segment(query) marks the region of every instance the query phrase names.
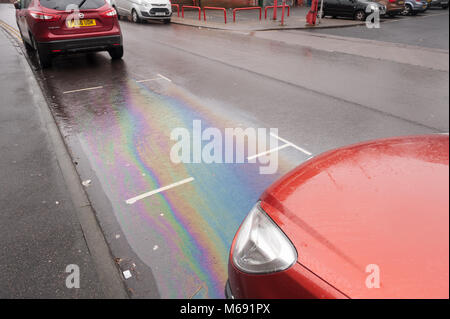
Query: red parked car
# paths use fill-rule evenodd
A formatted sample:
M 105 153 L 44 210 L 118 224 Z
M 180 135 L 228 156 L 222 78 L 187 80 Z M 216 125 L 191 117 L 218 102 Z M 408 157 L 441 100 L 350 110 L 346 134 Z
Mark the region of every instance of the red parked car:
M 123 55 L 122 35 L 115 10 L 104 0 L 20 0 L 14 4 L 16 8 L 16 19 L 24 44 L 28 50 L 36 51 L 38 59 L 42 67 L 50 66 L 52 57 L 59 54 L 96 51 L 108 51 L 112 59 L 120 59 Z
M 269 187 L 241 225 L 232 243 L 229 261 L 229 279 L 226 289 L 227 297 L 245 298 L 449 298 L 449 135 L 427 136 L 403 137 L 371 141 L 331 151 L 312 159 L 293 170 Z

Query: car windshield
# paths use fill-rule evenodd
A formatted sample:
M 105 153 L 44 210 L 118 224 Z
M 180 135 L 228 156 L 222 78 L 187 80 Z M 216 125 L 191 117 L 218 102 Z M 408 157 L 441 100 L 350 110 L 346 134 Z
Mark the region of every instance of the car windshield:
M 80 0 L 40 0 L 40 3 L 43 7 L 56 10 L 60 10 L 65 11 L 70 6 L 73 8 L 74 5 L 81 7 L 79 8 L 88 9 L 96 9 L 101 7 L 105 4 L 105 0 L 84 0 L 86 1 Z

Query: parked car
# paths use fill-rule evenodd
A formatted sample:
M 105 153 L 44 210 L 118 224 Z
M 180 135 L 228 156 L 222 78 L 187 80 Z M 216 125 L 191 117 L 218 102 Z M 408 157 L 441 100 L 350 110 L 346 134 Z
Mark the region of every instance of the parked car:
M 358 0 L 323 0 L 323 11 L 322 16 L 343 17 L 350 17 L 356 20 L 363 21 L 365 20 L 367 15 L 375 9 L 377 9 L 380 11 L 380 15 L 384 15 L 386 12 L 386 8 L 384 5 L 374 2 L 370 1 Z
M 430 7 L 441 7 L 443 9 L 447 9 L 449 5 L 448 2 L 448 0 L 432 0 L 430 4 Z
M 330 151 L 311 159 L 290 172 L 267 189 L 242 223 L 236 234 L 231 246 L 228 271 L 229 279 L 226 288 L 226 297 L 245 298 L 441 298 L 449 299 L 449 138 L 445 135 L 434 135 L 391 138 L 366 142 Z
M 25 46 L 30 51 L 34 51 L 42 68 L 49 67 L 54 56 L 62 54 L 81 52 L 102 51 L 108 51 L 112 59 L 120 59 L 123 55 L 122 35 L 115 10 L 104 0 L 22 0 L 14 3 L 16 10 L 16 21 Z M 65 11 L 70 6 L 79 5 L 79 12 Z
M 170 23 L 172 14 L 172 9 L 170 0 L 111 0 L 111 3 L 118 13 L 119 17 L 123 16 L 131 19 L 134 23 L 139 23 L 144 20 L 160 20 L 166 23 Z
M 386 14 L 391 17 L 393 17 L 403 12 L 405 7 L 405 1 L 403 0 L 373 0 L 376 2 L 385 6 L 386 8 Z
M 422 0 L 405 0 L 405 8 L 403 12 L 402 11 L 402 15 L 416 15 L 419 13 L 426 11 L 426 10 L 428 6 L 426 1 Z

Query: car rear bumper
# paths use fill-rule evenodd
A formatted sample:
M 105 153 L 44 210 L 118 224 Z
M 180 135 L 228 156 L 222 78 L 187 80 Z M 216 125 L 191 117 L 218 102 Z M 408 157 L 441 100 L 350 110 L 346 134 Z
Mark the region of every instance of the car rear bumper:
M 262 274 L 247 274 L 237 269 L 233 264 L 230 257 L 228 268 L 229 279 L 225 288 L 225 294 L 227 298 L 248 299 L 307 299 L 323 298 L 328 299 L 346 299 L 347 297 L 298 263 L 294 263 L 294 265 L 286 270 L 274 273 Z
M 84 52 L 101 51 L 105 51 L 116 46 L 122 45 L 122 37 L 119 35 L 108 36 L 87 38 L 74 39 L 66 40 L 61 40 L 46 42 L 42 42 L 38 43 L 39 48 L 51 53 L 69 53 Z
M 230 286 L 229 280 L 227 280 L 225 288 L 225 295 L 226 299 L 235 299 Z

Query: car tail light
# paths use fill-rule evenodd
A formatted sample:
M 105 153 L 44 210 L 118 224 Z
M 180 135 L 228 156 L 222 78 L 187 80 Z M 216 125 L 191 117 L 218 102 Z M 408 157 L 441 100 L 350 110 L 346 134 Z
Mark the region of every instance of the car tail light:
M 237 234 L 232 254 L 233 264 L 240 270 L 247 273 L 271 273 L 285 270 L 292 266 L 297 259 L 297 253 L 294 246 L 282 231 L 268 215 L 263 211 L 258 202 L 252 209 L 242 224 Z
M 115 9 L 112 9 L 101 13 L 100 15 L 104 17 L 113 17 L 117 15 L 117 13 Z
M 30 11 L 30 15 L 36 20 L 48 21 L 49 22 L 54 21 L 58 21 L 61 17 L 62 16 L 58 15 L 46 13 L 34 11 Z
M 396 3 L 398 1 L 396 0 L 389 0 L 390 3 Z

